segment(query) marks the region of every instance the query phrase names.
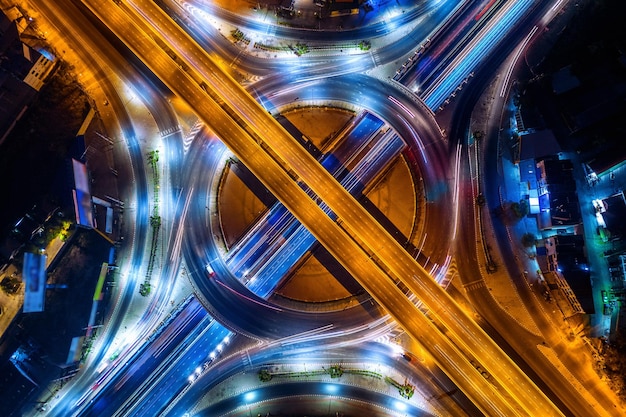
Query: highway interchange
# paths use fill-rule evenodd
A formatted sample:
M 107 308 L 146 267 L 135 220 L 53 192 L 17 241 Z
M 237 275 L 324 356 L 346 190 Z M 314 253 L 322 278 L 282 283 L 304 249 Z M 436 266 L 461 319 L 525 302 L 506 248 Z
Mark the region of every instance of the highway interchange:
M 440 286 L 452 256 L 463 254 L 464 282 L 480 281 L 475 250 L 474 207 L 475 187 L 464 179 L 469 167 L 464 108 L 459 98 L 459 115 L 444 138 L 434 115 L 469 77 L 482 80 L 476 56 L 488 51 L 494 62 L 501 61 L 522 36 L 508 28 L 508 19 L 530 28 L 554 6 L 544 2 L 443 2 L 398 17 L 399 26 L 429 16 L 411 32 L 417 43 L 397 43 L 369 54 L 316 58 L 286 74 L 283 63 L 238 57 L 243 69 L 251 72 L 260 67 L 267 78 L 248 94 L 211 57 L 216 52 L 229 56 L 230 45 L 207 30 L 196 43 L 175 26 L 174 21 L 151 2 L 95 1 L 83 2 L 103 24 L 70 1 L 51 7 L 46 14 L 63 15 L 74 22 L 89 21 L 99 49 L 112 37 L 104 28 L 110 29 L 170 90 L 185 101 L 221 140 L 204 131 L 186 152 L 176 118 L 163 100 L 151 95 L 152 87 L 141 88 L 162 132 L 164 137 L 168 174 L 164 211 L 170 220 L 167 229 L 167 260 L 160 280 L 164 284 L 150 301 L 133 344 L 119 350 L 119 355 L 95 381 L 85 372 L 50 415 L 95 415 L 104 411 L 98 404 L 107 404 L 112 415 L 181 415 L 206 390 L 233 372 L 270 363 L 286 344 L 272 345 L 272 341 L 302 335 L 291 340 L 293 355 L 305 355 L 318 348 L 317 342 L 339 349 L 382 335 L 397 323 L 421 346 L 455 384 L 485 415 L 610 415 L 605 410 L 583 397 L 535 350 L 520 347 L 520 338 L 504 317 L 489 322 L 509 344 L 500 348 Z M 211 198 L 209 186 L 221 168 L 225 144 L 351 274 L 377 302 L 346 311 L 313 315 L 285 309 L 250 291 L 219 257 L 206 211 Z M 302 96 L 313 102 L 341 102 L 366 109 L 381 118 L 405 141 L 423 183 L 427 201 L 419 250 L 407 252 L 407 242 L 392 236 L 299 144 L 270 116 Z M 204 368 L 192 385 L 186 380 L 195 363 L 183 371 L 178 363 L 167 364 L 175 379 L 168 382 L 172 397 L 163 396 L 158 383 L 117 385 L 124 374 L 144 349 L 157 349 L 140 342 L 149 334 L 171 331 L 156 314 L 165 310 L 183 255 L 200 299 L 214 319 L 189 331 L 185 349 Z M 421 42 L 428 57 L 442 64 L 434 68 L 423 101 L 413 94 L 415 78 L 404 85 L 367 76 L 373 65 L 414 54 Z M 136 176 L 136 220 L 131 271 L 141 269 L 147 219 L 147 184 L 144 176 Z M 429 33 L 438 27 L 432 15 L 452 12 L 455 19 L 478 14 L 481 18 L 463 20 L 478 26 L 461 35 L 473 39 L 448 45 Z M 213 362 L 206 352 L 221 352 L 232 330 L 264 342 L 247 353 L 248 363 Z M 111 341 L 131 300 L 132 291 L 121 293 L 108 329 Z M 135 173 L 143 172 L 141 151 L 134 148 L 130 121 L 122 118 Z M 113 68 L 123 68 L 126 51 L 116 42 L 103 51 Z M 183 8 L 171 3 L 166 10 L 183 15 L 175 20 L 192 22 Z M 96 367 L 110 347 L 105 340 L 91 363 Z M 108 391 L 125 399 L 120 405 L 105 400 Z M 420 300 L 417 307 L 405 294 L 408 289 Z M 160 85 L 155 77 L 137 83 Z M 136 79 L 134 71 L 126 69 L 125 78 Z M 243 27 L 253 21 L 237 19 L 235 23 Z M 492 43 L 510 37 L 510 44 Z M 477 368 L 486 369 L 491 378 L 486 378 Z M 231 314 L 234 303 L 239 307 L 236 315 Z M 167 402 L 150 401 L 151 396 Z M 348 32 L 347 36 L 368 36 Z M 259 106 L 253 97 L 262 98 Z

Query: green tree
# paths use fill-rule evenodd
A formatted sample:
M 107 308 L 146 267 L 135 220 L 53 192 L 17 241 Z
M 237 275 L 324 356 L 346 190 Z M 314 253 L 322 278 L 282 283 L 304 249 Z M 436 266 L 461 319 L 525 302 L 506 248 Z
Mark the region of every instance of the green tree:
M 511 208 L 513 212 L 518 219 L 522 219 L 524 217 L 529 213 L 529 209 L 527 201 L 524 198 L 517 203 L 513 203 L 511 204 Z
M 261 369 L 258 374 L 260 382 L 268 382 L 272 379 L 272 375 L 269 371 L 265 369 Z
M 159 228 L 161 224 L 161 217 L 157 215 L 154 215 L 150 217 L 150 223 L 153 228 Z
M 472 133 L 472 136 L 475 141 L 479 141 L 484 138 L 484 134 L 482 131 L 478 130 L 477 130 Z
M 145 297 L 149 295 L 151 291 L 151 287 L 150 283 L 146 281 L 145 283 L 140 284 L 140 294 Z
M 152 165 L 156 165 L 156 164 L 159 160 L 159 153 L 158 149 L 156 150 L 155 150 L 148 152 L 147 156 L 148 158 L 148 162 Z
M 536 242 L 536 238 L 534 234 L 532 233 L 526 233 L 521 237 L 521 241 L 524 247 L 529 248 L 535 246 Z
M 603 354 L 603 371 L 609 378 L 609 384 L 612 388 L 614 392 L 618 392 L 623 400 L 626 400 L 626 393 L 623 388 L 626 387 L 626 333 L 622 330 L 617 330 L 612 336 L 609 343 L 606 346 Z
M 329 373 L 331 377 L 332 378 L 336 378 L 341 377 L 343 373 L 343 369 L 338 365 L 334 365 L 330 367 Z
M 358 45 L 359 49 L 365 51 L 369 50 L 371 47 L 371 42 L 366 40 L 362 41 L 360 41 Z
M 310 50 L 308 45 L 298 42 L 297 44 L 296 42 L 294 49 L 294 53 L 298 56 L 304 55 L 305 54 L 309 52 Z

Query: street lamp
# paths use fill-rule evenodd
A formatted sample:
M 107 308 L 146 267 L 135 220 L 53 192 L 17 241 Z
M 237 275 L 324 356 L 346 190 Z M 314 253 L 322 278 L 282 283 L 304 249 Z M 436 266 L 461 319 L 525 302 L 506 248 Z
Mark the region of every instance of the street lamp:
M 246 404 L 249 414 L 250 417 L 251 417 L 251 413 L 250 402 L 252 402 L 254 399 L 256 395 L 255 391 L 248 391 L 244 396 L 244 400 Z

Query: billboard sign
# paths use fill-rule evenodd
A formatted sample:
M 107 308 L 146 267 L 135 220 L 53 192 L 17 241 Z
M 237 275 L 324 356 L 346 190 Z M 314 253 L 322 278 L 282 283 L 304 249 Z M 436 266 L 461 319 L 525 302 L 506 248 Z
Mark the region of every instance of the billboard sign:
M 24 313 L 36 312 L 40 312 L 44 310 L 45 293 L 46 285 L 46 264 L 47 256 L 33 253 L 25 253 L 23 267 L 22 275 L 25 286 L 25 290 L 23 310 Z
M 75 159 L 72 159 L 74 177 L 75 189 L 73 192 L 73 196 L 75 209 L 76 223 L 82 226 L 91 228 L 94 227 L 94 222 L 91 197 L 89 186 L 89 179 L 86 166 Z

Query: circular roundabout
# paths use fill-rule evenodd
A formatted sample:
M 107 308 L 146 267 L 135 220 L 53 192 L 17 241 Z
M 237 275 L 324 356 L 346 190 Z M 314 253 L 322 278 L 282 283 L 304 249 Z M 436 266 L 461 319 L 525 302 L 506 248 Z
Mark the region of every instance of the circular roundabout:
M 232 331 L 262 340 L 276 339 L 320 328 L 337 330 L 344 337 L 355 339 L 360 335 L 386 331 L 393 323 L 361 287 L 289 213 L 223 144 L 207 131 L 194 139 L 189 152 L 186 173 L 191 189 L 185 220 L 185 258 L 196 293 L 205 306 L 216 319 Z M 443 193 L 440 178 L 446 178 L 445 143 L 431 113 L 423 105 L 398 87 L 364 75 L 352 75 L 292 85 L 268 82 L 251 86 L 267 110 L 351 192 L 407 250 L 420 259 L 426 240 L 434 255 L 439 244 L 444 247 L 451 230 L 451 223 L 437 218 L 436 204 L 427 204 L 428 196 L 435 192 Z M 426 228 L 432 221 L 436 222 L 437 239 L 427 239 Z M 429 257 L 428 261 L 436 265 L 444 265 L 446 260 Z M 370 90 L 366 100 L 358 93 L 364 85 Z M 327 332 L 328 337 L 337 337 L 337 332 Z

